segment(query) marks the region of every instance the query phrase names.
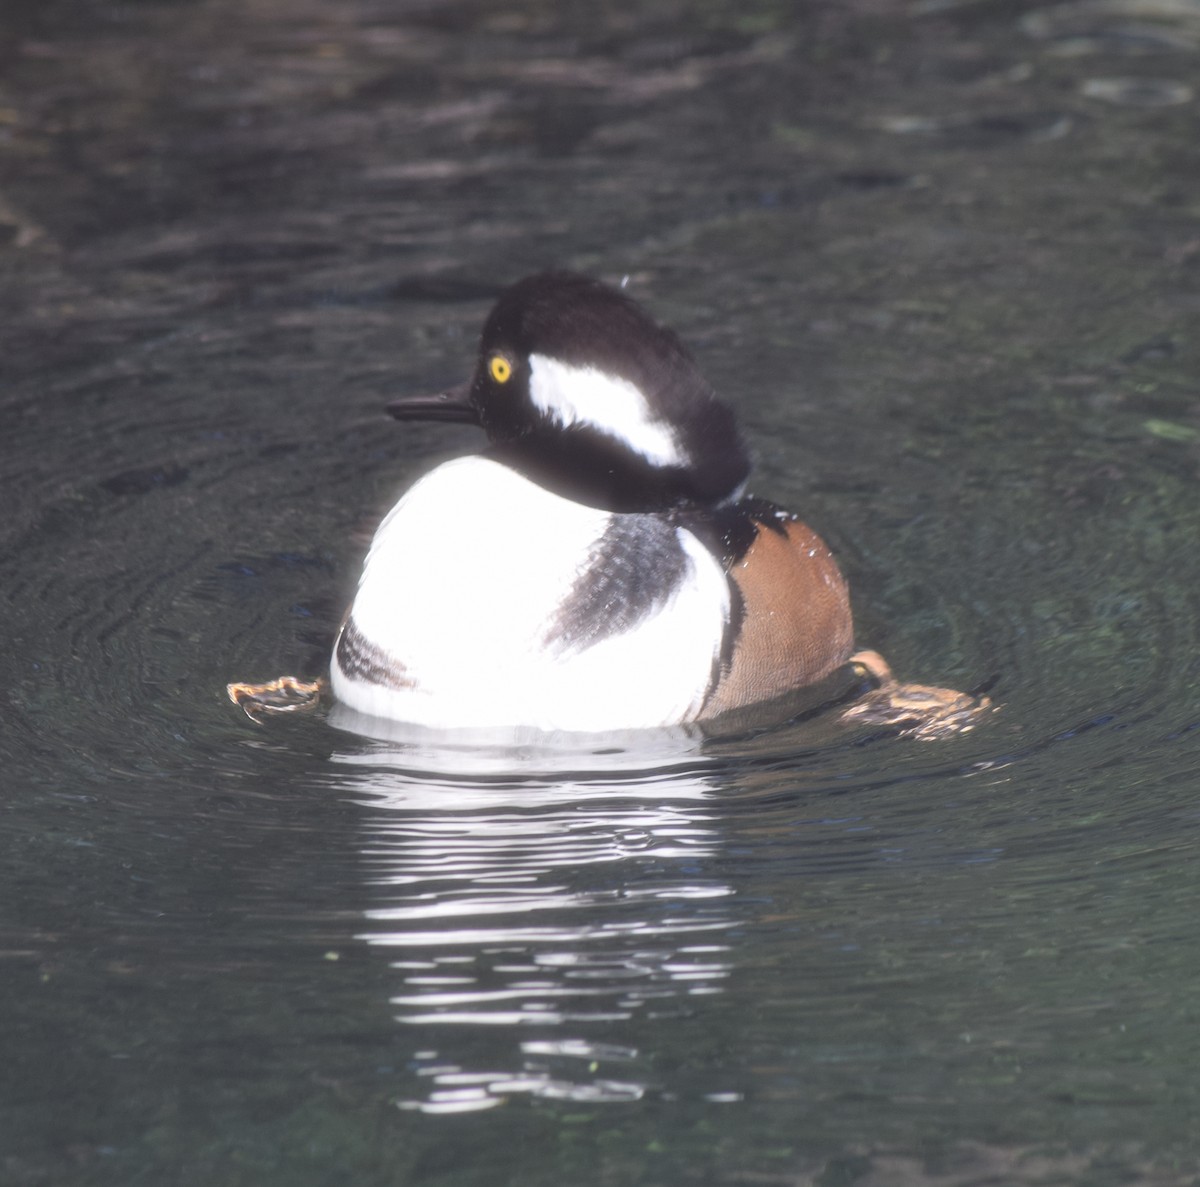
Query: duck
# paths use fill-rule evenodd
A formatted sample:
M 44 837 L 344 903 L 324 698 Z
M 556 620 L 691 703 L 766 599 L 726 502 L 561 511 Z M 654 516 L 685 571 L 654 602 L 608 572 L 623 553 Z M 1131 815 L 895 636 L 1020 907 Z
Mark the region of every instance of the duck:
M 358 589 L 333 642 L 328 687 L 336 701 L 361 715 L 435 729 L 529 728 L 546 731 L 601 732 L 707 725 L 852 672 L 869 687 L 843 714 L 846 720 L 900 725 L 921 738 L 970 729 L 988 700 L 942 688 L 900 683 L 877 651 L 857 651 L 848 585 L 826 542 L 795 514 L 747 491 L 751 459 L 732 409 L 716 395 L 683 342 L 620 288 L 572 272 L 550 271 L 526 277 L 502 291 L 483 324 L 472 376 L 461 387 L 394 400 L 386 409 L 396 420 L 472 424 L 487 435 L 482 450 L 438 465 L 414 483 L 382 519 L 366 554 Z M 251 715 L 308 706 L 324 685 L 285 677 L 266 685 L 230 684 L 228 695 Z
M 542 272 L 503 290 L 483 325 L 473 375 L 464 385 L 429 396 L 402 397 L 387 407 L 394 418 L 472 424 L 486 433 L 486 448 L 435 467 L 408 490 L 383 519 L 370 546 L 356 595 L 332 647 L 330 686 L 336 700 L 363 714 L 434 728 L 528 727 L 586 732 L 653 728 L 708 721 L 822 682 L 853 662 L 884 689 L 899 684 L 876 652 L 857 652 L 848 586 L 829 547 L 796 515 L 745 491 L 752 464 L 733 412 L 712 390 L 684 343 L 620 289 L 572 272 Z

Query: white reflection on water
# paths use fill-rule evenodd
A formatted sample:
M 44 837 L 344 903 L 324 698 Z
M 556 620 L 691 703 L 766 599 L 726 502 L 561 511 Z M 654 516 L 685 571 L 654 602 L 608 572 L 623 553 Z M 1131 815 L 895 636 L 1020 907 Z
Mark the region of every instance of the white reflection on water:
M 728 948 L 718 936 L 732 925 L 729 884 L 708 871 L 721 844 L 713 813 L 715 772 L 686 730 L 615 736 L 453 737 L 373 722 L 376 740 L 335 754 L 339 784 L 366 812 L 362 858 L 373 900 L 360 940 L 389 955 L 399 983 L 390 999 L 398 1023 L 418 1028 L 440 1045 L 414 1057 L 415 1090 L 400 1106 L 437 1114 L 487 1109 L 516 1094 L 583 1101 L 634 1101 L 646 1092 L 637 1043 L 622 1041 L 628 1026 L 684 1013 L 691 998 L 720 992 L 729 973 Z

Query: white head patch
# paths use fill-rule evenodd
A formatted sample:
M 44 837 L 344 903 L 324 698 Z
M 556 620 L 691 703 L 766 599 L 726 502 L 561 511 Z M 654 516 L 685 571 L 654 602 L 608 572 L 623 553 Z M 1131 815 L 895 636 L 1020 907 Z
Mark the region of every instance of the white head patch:
M 653 417 L 644 395 L 634 383 L 591 367 L 577 367 L 534 352 L 530 357 L 530 394 L 533 404 L 563 426 L 587 425 L 622 442 L 653 464 L 663 466 L 685 466 L 689 462 L 676 434 L 669 425 Z

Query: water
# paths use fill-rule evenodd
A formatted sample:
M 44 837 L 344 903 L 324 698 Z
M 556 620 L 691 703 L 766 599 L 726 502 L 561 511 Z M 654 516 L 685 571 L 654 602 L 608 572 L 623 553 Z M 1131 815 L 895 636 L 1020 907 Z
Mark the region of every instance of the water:
M 0 1181 L 22 1184 L 616 1184 L 1188 1183 L 1197 1177 L 1196 912 L 1200 402 L 1197 392 L 1197 5 L 1178 2 L 574 6 L 170 2 L 7 5 L 0 19 L 0 578 L 6 622 L 0 940 L 5 1048 L 0 1094 Z M 1001 710 L 968 736 L 925 744 L 818 720 L 710 740 L 679 734 L 449 748 L 427 737 L 368 738 L 323 715 L 253 725 L 223 700 L 226 681 L 318 672 L 377 515 L 417 474 L 478 442 L 465 428 L 395 425 L 379 412 L 386 400 L 463 378 L 492 292 L 545 264 L 621 278 L 684 337 L 741 415 L 757 457 L 755 490 L 799 511 L 830 541 L 852 582 L 861 645 L 880 648 L 905 679 L 989 689 Z

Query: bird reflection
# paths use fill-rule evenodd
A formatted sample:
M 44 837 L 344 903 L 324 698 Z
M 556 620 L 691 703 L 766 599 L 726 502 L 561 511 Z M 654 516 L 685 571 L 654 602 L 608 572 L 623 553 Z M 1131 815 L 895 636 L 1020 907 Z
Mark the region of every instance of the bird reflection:
M 362 859 L 372 900 L 360 939 L 387 956 L 397 982 L 390 1000 L 398 1024 L 422 1030 L 411 1064 L 414 1092 L 400 1106 L 434 1113 L 488 1109 L 517 1094 L 586 1101 L 636 1101 L 649 1087 L 644 1053 L 631 1035 L 645 1033 L 645 1022 L 687 1012 L 690 998 L 720 993 L 730 968 L 722 935 L 733 923 L 728 907 L 733 889 L 711 870 L 721 842 L 713 818 L 715 770 L 701 755 L 699 741 L 683 729 L 643 735 L 458 738 L 452 744 L 428 731 L 375 723 L 387 735 L 334 754 L 340 784 L 364 810 Z M 333 723 L 365 733 L 365 722 L 343 717 Z

